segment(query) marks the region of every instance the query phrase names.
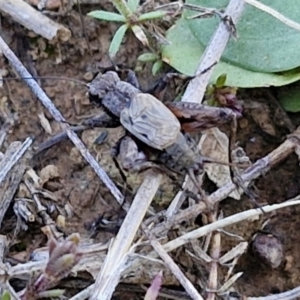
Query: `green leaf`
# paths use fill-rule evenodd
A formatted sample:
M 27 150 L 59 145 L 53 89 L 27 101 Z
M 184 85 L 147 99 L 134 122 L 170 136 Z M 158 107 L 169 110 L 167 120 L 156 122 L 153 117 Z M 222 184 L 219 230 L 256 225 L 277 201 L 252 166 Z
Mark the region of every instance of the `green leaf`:
M 138 58 L 139 61 L 146 62 L 153 62 L 159 59 L 159 56 L 157 54 L 153 53 L 145 53 L 141 55 Z
M 217 78 L 216 83 L 216 88 L 220 88 L 224 87 L 226 80 L 226 74 L 222 74 Z
M 285 110 L 289 112 L 300 112 L 300 84 L 298 83 L 297 83 L 292 85 L 285 87 L 282 88 L 277 91 L 278 93 L 278 98 L 280 103 Z
M 4 292 L 1 297 L 1 300 L 11 300 L 11 297 L 8 291 L 4 291 Z
M 205 48 L 195 37 L 190 30 L 186 20 L 180 19 L 167 33 L 166 37 L 171 43 L 162 47 L 162 57 L 163 61 L 169 64 L 178 71 L 186 75 L 193 76 L 195 73 L 201 57 L 205 49 Z M 282 86 L 296 81 L 300 79 L 300 68 L 276 74 L 277 73 L 264 73 L 256 72 L 242 68 L 233 64 L 225 62 L 221 60 L 221 61 L 215 68 L 209 83 L 216 83 L 217 78 L 222 74 L 226 74 L 226 85 L 229 86 L 242 87 L 246 88 L 253 87 Z
M 144 46 L 148 46 L 149 44 L 147 37 L 144 32 L 142 28 L 141 27 L 137 25 L 133 25 L 132 27 L 131 25 L 131 29 L 138 40 L 141 41 Z
M 125 17 L 121 15 L 116 13 L 99 10 L 95 10 L 97 11 L 93 11 L 89 13 L 88 12 L 88 16 L 90 16 L 94 18 L 103 20 L 108 21 L 122 22 L 126 22 L 126 18 Z
M 137 12 L 136 11 L 139 5 L 140 1 L 138 0 L 128 0 L 128 5 L 129 9 L 133 12 Z
M 279 72 L 290 70 L 300 66 L 300 57 L 299 52 L 295 49 L 300 49 L 300 32 L 284 24 L 280 21 L 269 14 L 258 9 L 250 5 L 246 4 L 242 15 L 237 25 L 237 29 L 238 37 L 237 41 L 230 40 L 222 57 L 224 61 L 251 71 L 268 73 Z M 207 46 L 211 38 L 220 21 L 217 17 L 188 20 L 187 22 L 192 33 L 202 46 Z M 264 4 L 276 10 L 290 19 L 299 22 L 300 18 L 300 0 L 259 0 Z M 187 3 L 196 5 L 213 7 L 218 9 L 225 8 L 228 4 L 230 0 L 188 0 Z M 187 17 L 197 14 L 192 11 L 185 11 L 184 16 Z
M 155 62 L 152 67 L 152 74 L 155 75 L 160 71 L 163 65 L 163 62 L 160 60 L 159 60 Z
M 122 42 L 124 36 L 128 28 L 128 25 L 126 24 L 124 24 L 117 30 L 111 42 L 109 49 L 109 54 L 112 59 L 115 56 L 119 49 Z
M 164 17 L 167 13 L 166 11 L 162 11 L 158 10 L 159 11 L 154 11 L 143 14 L 140 17 L 139 15 L 138 21 L 144 21 L 152 19 L 160 18 Z

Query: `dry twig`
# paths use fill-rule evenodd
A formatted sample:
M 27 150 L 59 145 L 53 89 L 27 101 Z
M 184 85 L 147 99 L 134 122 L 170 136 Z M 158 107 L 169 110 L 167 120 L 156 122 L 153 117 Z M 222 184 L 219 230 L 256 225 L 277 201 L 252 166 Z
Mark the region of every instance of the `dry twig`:
M 31 30 L 45 38 L 51 41 L 53 38 L 57 38 L 62 41 L 67 41 L 71 36 L 70 30 L 62 25 L 55 22 L 35 9 L 24 1 L 22 0 L 0 0 L 0 10 L 10 15 L 14 20 L 30 30 Z
M 28 149 L 32 143 L 32 139 L 31 138 L 27 138 L 22 145 L 20 142 L 15 142 L 10 145 L 7 151 L 4 156 L 1 160 L 0 165 L 0 184 L 12 168 L 24 154 Z
M 173 250 L 189 242 L 190 240 L 199 238 L 206 235 L 211 232 L 220 228 L 231 225 L 256 216 L 263 214 L 263 210 L 266 213 L 279 209 L 286 207 L 300 204 L 300 198 L 299 196 L 293 199 L 279 204 L 267 205 L 262 207 L 262 209 L 252 209 L 233 215 L 202 227 L 185 234 L 163 245 L 163 248 L 168 252 Z
M 23 144 L 20 142 L 15 142 L 11 143 L 4 156 L 0 162 L 0 191 L 1 195 L 0 204 L 0 226 L 7 210 L 17 190 L 22 179 L 26 169 L 28 165 L 29 154 L 24 156 L 24 154 L 28 149 L 32 143 L 32 139 L 28 138 Z M 19 161 L 17 165 L 16 163 Z
M 182 101 L 194 102 L 197 103 L 202 102 L 203 97 L 210 78 L 214 69 L 214 65 L 218 63 L 225 49 L 227 43 L 232 33 L 228 29 L 228 25 L 221 21 L 211 40 L 201 58 L 201 60 L 197 69 L 196 74 L 202 74 L 195 77 L 189 84 L 182 98 Z M 236 24 L 243 10 L 244 6 L 244 0 L 231 0 L 225 11 L 224 15 L 230 17 L 234 25 Z M 204 69 L 206 71 L 203 73 Z
M 93 292 L 90 299 L 94 300 L 99 299 L 103 300 L 110 299 L 118 283 L 121 273 L 116 273 L 115 271 L 123 259 L 127 254 L 135 237 L 136 233 L 159 186 L 161 181 L 162 175 L 156 172 L 149 170 L 146 178 L 140 187 L 127 214 L 108 254 L 110 259 L 107 261 L 105 269 L 103 265 L 103 267 L 98 275 Z
M 300 24 L 286 17 L 274 9 L 256 0 L 243 0 L 247 3 L 269 14 L 283 23 L 288 26 L 299 31 L 300 31 Z
M 300 287 L 298 287 L 292 290 L 277 294 L 263 297 L 247 297 L 246 300 L 292 300 L 299 299 L 300 295 Z
M 193 285 L 176 264 L 173 260 L 163 248 L 162 246 L 151 233 L 148 229 L 147 227 L 142 225 L 143 230 L 148 238 L 152 246 L 156 252 L 161 258 L 172 272 L 174 275 L 185 289 L 189 296 L 193 299 L 199 300 L 203 300 L 202 296 L 201 296 Z
M 244 182 L 251 181 L 266 173 L 267 171 L 281 161 L 287 158 L 290 154 L 294 152 L 295 148 L 299 144 L 298 138 L 292 137 L 300 134 L 300 126 L 285 142 L 266 156 L 256 161 L 251 167 L 247 168 L 241 176 L 241 178 Z M 168 230 L 175 224 L 195 218 L 204 211 L 206 207 L 204 203 L 200 203 L 181 211 L 164 222 L 157 225 L 152 231 L 156 236 L 163 234 Z M 226 198 L 231 192 L 237 188 L 234 183 L 228 183 L 207 197 L 209 202 L 213 203 L 214 205 Z
M 194 239 L 204 236 L 212 232 L 233 224 L 244 221 L 250 218 L 261 215 L 262 211 L 259 209 L 251 209 L 217 221 L 211 224 L 206 225 L 198 229 L 184 235 L 162 246 L 163 250 L 167 252 L 172 251 Z M 81 261 L 73 269 L 74 273 L 77 273 L 81 271 L 88 270 L 94 277 L 98 272 L 105 259 L 105 255 L 104 251 L 107 249 L 107 245 L 87 243 L 87 245 L 81 244 L 78 251 L 84 254 L 83 255 Z M 37 251 L 31 256 L 41 260 L 17 265 L 10 268 L 9 272 L 10 278 L 23 278 L 33 272 L 40 272 L 44 267 L 48 259 L 47 248 L 44 248 L 39 251 Z M 262 206 L 262 208 L 266 213 L 286 207 L 300 204 L 300 196 L 297 197 L 279 204 Z M 124 271 L 124 276 L 128 275 L 132 276 L 135 269 L 142 265 L 145 258 L 138 256 L 133 256 L 130 267 Z M 153 258 L 158 257 L 157 252 L 153 251 L 148 254 L 146 258 Z M 164 269 L 163 265 L 156 266 L 156 269 L 152 271 L 158 273 L 160 269 Z M 78 299 L 84 299 L 84 297 L 79 297 L 78 295 L 71 299 L 73 300 Z M 84 291 L 79 295 L 88 295 L 88 291 Z M 140 273 L 134 275 L 138 277 L 142 275 Z M 87 289 L 91 291 L 93 285 Z M 164 272 L 166 277 L 167 272 L 167 268 Z

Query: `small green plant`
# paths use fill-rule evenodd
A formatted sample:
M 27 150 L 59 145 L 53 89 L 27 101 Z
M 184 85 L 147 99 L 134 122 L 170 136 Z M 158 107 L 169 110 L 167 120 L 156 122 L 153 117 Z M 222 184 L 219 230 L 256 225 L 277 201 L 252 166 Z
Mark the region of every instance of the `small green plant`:
M 133 34 L 144 44 L 142 45 L 148 46 L 148 40 L 142 27 L 142 23 L 151 20 L 164 17 L 169 13 L 162 10 L 152 11 L 139 15 L 139 0 L 110 0 L 114 5 L 120 14 L 101 10 L 93 11 L 88 14 L 91 17 L 103 20 L 124 23 L 118 29 L 115 34 L 112 40 L 110 45 L 109 52 L 110 57 L 114 57 L 118 51 L 122 42 L 124 36 L 128 29 L 132 30 Z
M 160 56 L 157 54 L 149 52 L 143 54 L 138 57 L 138 60 L 144 63 L 153 63 L 152 70 L 152 74 L 155 75 L 160 71 L 163 65 L 163 62 Z
M 230 106 L 231 103 L 237 101 L 236 96 L 237 89 L 238 88 L 225 86 L 226 78 L 226 74 L 221 74 L 217 79 L 215 84 L 211 85 L 209 85 L 206 91 L 206 93 L 207 103 L 212 106 Z

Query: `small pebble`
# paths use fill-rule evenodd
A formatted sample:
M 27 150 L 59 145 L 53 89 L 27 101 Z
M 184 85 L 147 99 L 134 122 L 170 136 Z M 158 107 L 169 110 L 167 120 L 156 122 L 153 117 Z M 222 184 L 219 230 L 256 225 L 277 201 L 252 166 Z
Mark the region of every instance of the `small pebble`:
M 258 233 L 254 238 L 252 247 L 255 254 L 256 253 L 262 260 L 262 261 L 270 266 L 274 269 L 279 267 L 281 264 L 283 260 L 283 249 L 281 241 L 275 236 L 271 234 L 263 233 Z

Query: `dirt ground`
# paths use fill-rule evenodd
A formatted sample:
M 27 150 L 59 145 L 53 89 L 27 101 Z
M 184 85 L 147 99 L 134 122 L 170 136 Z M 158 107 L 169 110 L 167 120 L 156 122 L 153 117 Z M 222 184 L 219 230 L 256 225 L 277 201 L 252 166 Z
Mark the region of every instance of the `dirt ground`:
M 110 41 L 117 28 L 117 24 L 102 22 L 86 17 L 86 13 L 94 9 L 91 5 L 81 6 L 85 32 L 83 32 L 80 16 L 76 7 L 66 15 L 52 16 L 53 19 L 69 28 L 72 32 L 72 38 L 64 44 L 51 44 L 42 38 L 31 34 L 21 26 L 15 23 L 7 15 L 1 18 L 3 36 L 8 44 L 29 70 L 41 77 L 53 76 L 74 78 L 86 82 L 96 74 L 101 67 L 107 67 L 110 63 L 106 55 Z M 91 236 L 86 224 L 105 214 L 113 218 L 122 218 L 124 214 L 115 200 L 81 156 L 70 141 L 65 140 L 36 156 L 33 163 L 34 170 L 39 174 L 43 168 L 49 165 L 55 165 L 58 169 L 59 178 L 45 183 L 44 188 L 54 193 L 57 199 L 56 205 L 62 207 L 67 203 L 74 209 L 74 215 L 66 220 L 64 232 L 67 235 L 77 231 L 84 237 Z M 278 238 L 283 246 L 284 259 L 278 268 L 272 268 L 253 252 L 251 245 L 238 262 L 234 272 L 240 271 L 244 273 L 234 286 L 237 291 L 246 296 L 260 296 L 287 291 L 299 285 L 300 269 L 300 257 L 298 245 L 300 241 L 300 208 L 296 206 L 264 215 L 259 219 L 240 223 L 225 230 L 242 237 L 250 243 L 255 233 L 259 232 L 264 221 L 271 217 L 267 232 Z M 255 90 L 240 91 L 238 95 L 244 106 L 244 117 L 239 121 L 237 141 L 253 162 L 267 154 L 281 144 L 289 132 L 290 122 L 295 127 L 300 124 L 298 115 L 285 115 L 278 107 L 276 100 L 276 90 L 261 89 Z M 8 119 L 14 120 L 1 149 L 3 153 L 12 141 L 22 141 L 29 136 L 34 137 L 34 147 L 60 132 L 59 126 L 34 96 L 22 81 L 9 80 L 0 88 L 1 110 L 0 115 L 2 124 Z M 300 183 L 299 162 L 293 154 L 254 182 L 259 204 L 270 204 L 279 203 L 300 194 Z M 97 113 L 99 109 L 89 102 L 86 87 L 71 81 L 49 79 L 40 81 L 42 87 L 70 124 L 78 124 L 84 119 Z M 110 150 L 122 134 L 122 128 L 111 129 L 99 128 L 85 131 L 80 136 L 108 174 L 122 191 L 125 185 L 119 172 L 110 156 Z M 28 230 L 19 232 L 7 255 L 10 262 L 25 261 L 32 250 L 45 245 L 46 240 L 40 231 L 40 224 L 30 224 Z M 116 59 L 117 63 L 133 69 L 137 68 L 137 58 L 144 50 L 140 43 L 130 33 L 126 38 Z M 226 216 L 252 208 L 254 204 L 245 196 L 239 201 L 229 198 L 221 202 L 220 208 Z M 156 197 L 158 204 L 153 204 L 156 212 L 167 208 L 167 204 L 178 190 L 166 178 Z M 136 286 L 120 285 L 114 299 L 143 299 L 144 292 Z M 194 284 L 202 266 L 194 261 L 192 266 L 186 263 L 177 251 L 173 257 L 184 271 L 194 275 Z M 3 222 L 1 233 L 11 237 L 17 220 L 13 210 L 9 209 Z M 151 75 L 149 66 L 138 64 L 139 68 L 137 74 L 143 87 L 147 88 L 156 79 Z M 75 278 L 63 281 L 64 286 L 71 286 L 77 292 L 92 282 L 88 279 L 76 281 L 77 291 L 74 287 Z M 236 238 L 223 235 L 222 240 L 222 254 L 238 243 Z M 131 189 L 127 199 L 132 198 L 144 175 L 140 174 L 130 181 Z M 96 241 L 106 242 L 115 234 L 102 230 L 96 237 Z M 51 135 L 44 130 L 39 116 L 42 112 L 48 120 L 52 129 Z M 14 77 L 15 73 L 4 57 L 0 57 L 0 67 L 9 71 L 9 77 Z M 99 145 L 92 144 L 96 137 L 107 132 L 109 136 Z M 183 291 L 179 286 L 166 286 L 166 288 Z M 128 298 L 124 297 L 124 290 L 129 294 Z M 20 253 L 25 253 L 24 257 L 20 259 Z

